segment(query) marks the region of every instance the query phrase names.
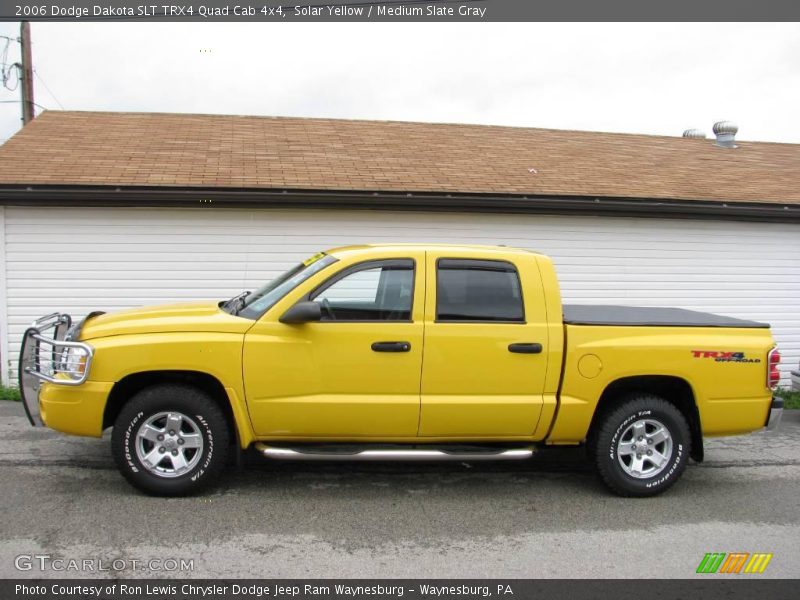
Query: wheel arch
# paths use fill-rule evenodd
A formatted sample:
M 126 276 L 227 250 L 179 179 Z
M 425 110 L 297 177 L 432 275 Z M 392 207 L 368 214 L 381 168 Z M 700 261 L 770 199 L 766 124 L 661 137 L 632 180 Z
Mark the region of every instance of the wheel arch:
M 698 462 L 702 462 L 704 455 L 701 421 L 695 395 L 690 383 L 681 377 L 664 375 L 644 375 L 621 378 L 609 383 L 602 393 L 595 410 L 589 430 L 594 431 L 602 416 L 617 406 L 633 393 L 650 393 L 658 396 L 674 405 L 684 416 L 689 424 L 692 446 L 690 457 Z
M 222 410 L 226 418 L 230 440 L 239 446 L 239 435 L 236 418 L 224 386 L 216 377 L 205 372 L 186 370 L 155 370 L 130 374 L 115 383 L 108 397 L 103 416 L 103 430 L 113 426 L 124 405 L 136 394 L 146 388 L 162 384 L 182 384 L 192 386 L 205 392 Z

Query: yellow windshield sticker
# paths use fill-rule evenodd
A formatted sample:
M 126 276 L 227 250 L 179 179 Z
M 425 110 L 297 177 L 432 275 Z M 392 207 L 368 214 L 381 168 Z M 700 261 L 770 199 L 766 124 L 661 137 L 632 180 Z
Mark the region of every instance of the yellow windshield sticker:
M 325 256 L 325 252 L 320 252 L 315 254 L 307 259 L 301 263 L 306 267 L 307 267 L 316 262 Z

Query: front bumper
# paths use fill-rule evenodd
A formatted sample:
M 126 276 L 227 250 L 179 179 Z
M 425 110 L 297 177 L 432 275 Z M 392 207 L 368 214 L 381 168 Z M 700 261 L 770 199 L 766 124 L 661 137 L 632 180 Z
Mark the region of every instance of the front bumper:
M 57 431 L 74 435 L 97 437 L 102 436 L 104 413 L 108 398 L 114 385 L 114 382 L 105 382 L 87 381 L 79 386 L 66 386 L 44 382 L 39 393 L 39 405 L 44 425 Z
M 24 334 L 19 357 L 18 372 L 20 393 L 27 416 L 33 426 L 42 426 L 43 422 L 40 406 L 40 389 L 44 381 L 59 386 L 79 386 L 85 382 L 89 372 L 93 355 L 92 347 L 84 343 L 65 339 L 72 322 L 70 315 L 55 313 L 35 321 Z M 77 347 L 85 356 L 85 362 L 80 372 L 74 366 L 62 360 L 63 351 Z M 52 337 L 45 335 L 52 329 Z
M 782 417 L 784 402 L 782 398 L 776 396 L 773 398 L 766 424 L 765 425 L 767 430 L 772 430 L 776 428 L 780 422 Z

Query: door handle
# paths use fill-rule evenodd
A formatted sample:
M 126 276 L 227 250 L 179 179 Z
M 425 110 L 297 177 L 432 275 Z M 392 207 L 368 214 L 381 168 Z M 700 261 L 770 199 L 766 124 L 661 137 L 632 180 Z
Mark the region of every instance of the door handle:
M 542 352 L 543 348 L 540 343 L 513 343 L 508 346 L 508 350 L 513 353 L 534 354 L 538 354 Z
M 404 341 L 387 341 L 385 342 L 375 342 L 371 345 L 371 349 L 376 352 L 409 352 L 411 348 L 411 343 Z

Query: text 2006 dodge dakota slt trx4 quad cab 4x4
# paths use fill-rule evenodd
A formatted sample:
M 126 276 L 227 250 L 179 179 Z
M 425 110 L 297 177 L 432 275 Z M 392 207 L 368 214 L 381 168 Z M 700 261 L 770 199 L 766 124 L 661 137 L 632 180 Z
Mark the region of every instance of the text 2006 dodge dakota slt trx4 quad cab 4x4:
M 31 422 L 76 435 L 97 436 L 112 426 L 112 452 L 121 472 L 135 486 L 150 494 L 173 495 L 193 492 L 217 478 L 231 452 L 251 447 L 274 459 L 327 460 L 447 459 L 463 461 L 528 458 L 537 444 L 585 444 L 602 479 L 616 494 L 645 497 L 665 490 L 679 478 L 690 457 L 701 461 L 703 437 L 741 434 L 777 424 L 783 403 L 770 392 L 778 380 L 778 355 L 768 325 L 679 309 L 562 305 L 552 260 L 534 252 L 500 247 L 433 245 L 368 245 L 339 248 L 313 256 L 259 290 L 222 302 L 189 303 L 90 315 L 73 325 L 68 315 L 54 314 L 39 320 L 25 333 L 19 368 L 21 389 Z

